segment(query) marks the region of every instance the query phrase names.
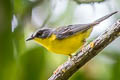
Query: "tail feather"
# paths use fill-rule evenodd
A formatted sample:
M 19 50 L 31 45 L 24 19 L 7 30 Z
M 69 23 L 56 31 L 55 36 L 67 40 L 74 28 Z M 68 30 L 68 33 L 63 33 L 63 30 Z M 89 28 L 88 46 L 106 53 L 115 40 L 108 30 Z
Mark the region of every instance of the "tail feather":
M 115 14 L 119 12 L 117 11 L 114 12 L 104 16 L 101 18 L 100 18 L 92 23 L 94 25 L 96 25 L 110 17 Z

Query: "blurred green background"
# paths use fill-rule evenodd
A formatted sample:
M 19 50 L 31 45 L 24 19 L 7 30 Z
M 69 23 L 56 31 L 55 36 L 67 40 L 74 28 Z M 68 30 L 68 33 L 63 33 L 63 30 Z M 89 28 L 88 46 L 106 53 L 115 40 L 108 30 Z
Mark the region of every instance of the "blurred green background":
M 84 2 L 80 2 L 81 0 L 0 0 L 0 80 L 47 80 L 52 74 L 54 70 L 68 59 L 68 57 L 63 55 L 55 54 L 49 52 L 41 46 L 32 41 L 28 42 L 24 40 L 34 31 L 43 27 L 58 27 L 71 24 L 89 23 L 107 14 L 117 10 L 120 10 L 120 0 L 96 0 L 101 2 L 89 3 L 90 2 L 85 3 L 84 1 L 86 0 L 82 0 Z M 119 38 L 114 41 L 106 48 L 103 51 L 90 61 L 76 73 L 68 80 L 120 80 L 120 38 Z M 94 39 L 118 19 L 120 18 L 119 13 L 118 14 L 110 18 L 99 25 L 95 27 L 89 39 L 87 40 L 92 40 Z

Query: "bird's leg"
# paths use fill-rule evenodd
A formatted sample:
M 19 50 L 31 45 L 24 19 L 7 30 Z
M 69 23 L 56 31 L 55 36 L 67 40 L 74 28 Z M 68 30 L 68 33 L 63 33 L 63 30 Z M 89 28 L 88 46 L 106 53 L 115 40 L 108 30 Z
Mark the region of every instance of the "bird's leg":
M 70 54 L 68 55 L 71 60 L 72 56 L 72 55 Z

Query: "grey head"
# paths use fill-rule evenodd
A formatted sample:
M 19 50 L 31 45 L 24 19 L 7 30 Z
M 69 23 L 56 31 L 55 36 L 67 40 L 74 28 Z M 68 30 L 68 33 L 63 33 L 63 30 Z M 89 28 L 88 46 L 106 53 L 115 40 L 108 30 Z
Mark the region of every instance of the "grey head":
M 33 40 L 35 38 L 42 38 L 43 39 L 51 36 L 52 32 L 52 30 L 50 29 L 42 29 L 38 30 L 31 35 L 26 41 Z

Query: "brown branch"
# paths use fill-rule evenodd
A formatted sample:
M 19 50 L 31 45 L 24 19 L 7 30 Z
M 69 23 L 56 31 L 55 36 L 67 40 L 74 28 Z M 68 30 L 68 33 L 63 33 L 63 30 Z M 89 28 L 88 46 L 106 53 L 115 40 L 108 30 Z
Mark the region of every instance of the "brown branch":
M 84 4 L 95 3 L 97 2 L 98 3 L 106 1 L 107 0 L 74 0 L 76 3 L 81 4 L 86 3 Z
M 112 27 L 111 27 L 105 31 L 105 32 L 92 42 L 93 44 L 94 42 L 94 46 L 91 48 L 89 43 L 86 47 L 83 47 L 85 48 L 81 51 L 80 51 L 74 56 L 69 60 L 67 61 L 63 64 L 61 66 L 57 72 L 55 73 L 57 74 L 53 74 L 48 80 L 66 80 L 70 77 L 84 65 L 86 64 L 84 63 L 86 63 L 95 56 L 109 44 L 119 36 L 120 36 L 120 20 L 117 21 L 117 22 L 112 25 Z

